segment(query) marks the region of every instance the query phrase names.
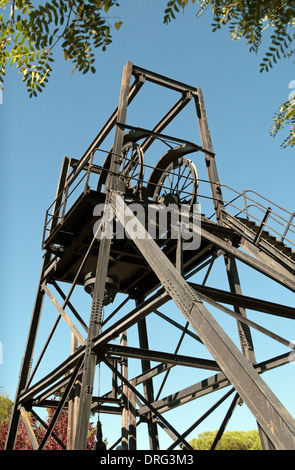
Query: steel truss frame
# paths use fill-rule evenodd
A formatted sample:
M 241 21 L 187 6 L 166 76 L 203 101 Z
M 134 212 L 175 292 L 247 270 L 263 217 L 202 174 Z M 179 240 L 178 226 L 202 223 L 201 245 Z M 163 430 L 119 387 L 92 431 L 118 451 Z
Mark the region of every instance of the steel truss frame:
M 156 450 L 160 448 L 158 428 L 164 429 L 172 439 L 169 449 L 174 449 L 177 445 L 192 448 L 186 438 L 199 424 L 235 392 L 234 397 L 213 444 L 215 448 L 238 402 L 243 401 L 256 419 L 264 449 L 295 449 L 295 421 L 261 377 L 262 373 L 288 363 L 294 344 L 247 318 L 246 308 L 289 319 L 295 320 L 295 308 L 243 295 L 236 262 L 237 260 L 295 292 L 295 276 L 276 260 L 266 254 L 261 257 L 256 243 L 247 243 L 249 255 L 240 249 L 245 241 L 242 234 L 226 224 L 226 214 L 201 90 L 138 67 L 129 62 L 124 68 L 119 103 L 117 108 L 79 161 L 71 162 L 69 158 L 64 158 L 53 211 L 51 233 L 57 229 L 64 192 L 73 182 L 81 171 L 91 165 L 93 154 L 114 127 L 115 133 L 108 176 L 105 187 L 105 208 L 112 207 L 121 224 L 132 239 L 131 243 L 158 280 L 151 295 L 137 295 L 135 307 L 106 329 L 102 316 L 111 250 L 111 239 L 102 238 L 95 259 L 95 275 L 89 324 L 86 324 L 70 301 L 71 296 L 81 271 L 95 243 L 95 236 L 91 241 L 67 295 L 52 276 L 57 263 L 53 252 L 46 248 L 24 356 L 5 449 L 14 449 L 20 417 L 25 421 L 34 449 L 43 449 L 50 435 L 59 441 L 54 432 L 54 426 L 63 408 L 69 409 L 69 431 L 67 449 L 85 449 L 90 416 L 92 412 L 118 414 L 122 417 L 121 438 L 110 446 L 111 450 L 120 442 L 125 449 L 136 449 L 136 427 L 143 422 L 147 423 L 150 449 Z M 131 200 L 123 196 L 118 176 L 126 129 L 145 138 L 141 148 L 145 153 L 168 125 L 192 100 L 194 100 L 202 145 L 188 143 L 204 154 L 216 218 L 213 231 L 207 224 L 202 226 L 201 237 L 204 242 L 195 258 L 195 265 L 186 270 L 186 263 L 172 262 L 154 239 L 132 237 L 129 222 L 135 218 L 128 205 Z M 181 97 L 151 131 L 129 127 L 126 122 L 127 108 L 146 81 L 180 93 Z M 73 334 L 72 354 L 54 370 L 37 382 L 33 383 L 35 373 L 61 318 L 66 322 Z M 198 398 L 230 386 L 230 390 L 183 432 L 178 431 L 163 415 L 168 411 Z M 152 312 L 181 331 L 181 337 L 174 353 L 150 349 L 146 318 Z M 160 396 L 169 372 L 178 366 L 214 371 L 214 375 L 165 397 Z M 32 372 L 33 355 L 45 294 L 58 310 L 58 317 Z M 289 352 L 260 363 L 256 361 L 251 333 L 252 327 L 287 347 Z M 31 428 L 27 412 L 31 412 L 43 423 L 34 408 L 53 406 L 56 411 L 42 442 L 38 443 Z M 236 318 L 241 349 L 233 342 L 204 304 L 206 303 Z M 230 292 L 206 286 L 206 281 L 215 260 L 223 256 Z M 98 363 L 104 363 L 113 376 L 113 389 L 101 396 L 95 396 L 93 391 L 95 370 Z M 185 337 L 193 338 L 210 352 L 212 360 L 179 354 L 180 346 Z M 172 299 L 187 323 L 183 326 L 158 310 Z M 142 373 L 130 379 L 128 375 L 128 361 L 131 357 L 141 360 Z M 139 348 L 127 345 L 127 332 L 134 324 L 138 326 Z M 202 285 L 189 282 L 189 275 L 207 268 Z M 164 377 L 159 393 L 155 397 L 153 379 L 162 373 Z M 51 401 L 50 396 L 63 388 L 63 395 L 59 402 Z M 109 317 L 113 316 L 133 296 L 129 295 Z M 78 328 L 65 311 L 67 306 L 80 326 Z M 124 218 L 115 203 L 115 195 L 124 209 Z M 109 344 L 117 336 L 121 341 L 120 345 Z M 63 303 L 59 303 L 52 288 L 61 296 Z M 140 384 L 144 385 L 143 394 L 137 389 Z M 152 361 L 160 364 L 151 367 Z M 232 305 L 233 310 L 222 304 Z M 145 226 L 140 227 L 146 233 Z

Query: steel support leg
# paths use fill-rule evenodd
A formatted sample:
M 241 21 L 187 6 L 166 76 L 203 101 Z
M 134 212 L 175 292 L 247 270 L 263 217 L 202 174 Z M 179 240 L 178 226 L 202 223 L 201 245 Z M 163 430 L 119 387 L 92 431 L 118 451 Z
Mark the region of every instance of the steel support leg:
M 92 399 L 93 385 L 96 363 L 96 355 L 92 352 L 93 340 L 101 331 L 102 311 L 104 303 L 105 287 L 109 261 L 111 241 L 111 236 L 106 236 L 101 239 L 100 243 L 93 294 L 89 329 L 88 336 L 86 343 L 83 370 L 80 400 L 75 441 L 75 450 L 82 450 L 86 449 L 87 436 L 88 430 Z M 117 126 L 115 134 L 112 159 L 111 162 L 111 172 L 107 181 L 107 190 L 117 191 L 117 175 L 120 165 L 120 159 L 123 143 L 123 131 Z M 124 123 L 126 118 L 129 92 L 132 69 L 132 64 L 129 62 L 124 68 L 121 90 L 118 108 L 118 122 Z M 106 214 L 110 207 L 110 193 L 107 193 L 105 205 L 106 210 Z
M 245 356 L 252 365 L 256 362 L 253 343 L 249 326 L 238 321 L 237 322 L 239 335 L 241 347 L 243 352 Z M 230 287 L 231 292 L 241 295 L 242 293 L 236 262 L 234 257 L 225 255 L 225 259 L 226 269 Z M 234 308 L 235 312 L 239 314 L 243 317 L 247 317 L 245 309 L 236 305 Z
M 237 321 L 240 341 L 241 347 L 243 352 L 245 356 L 251 364 L 254 364 L 256 361 L 253 343 L 249 326 L 244 323 Z M 231 292 L 241 295 L 242 294 L 238 272 L 235 259 L 233 256 L 225 256 L 225 261 Z M 262 448 L 265 450 L 270 450 L 275 448 L 272 443 L 263 430 L 257 422 Z M 244 308 L 240 307 L 235 307 L 235 311 L 243 316 L 241 317 L 246 317 L 246 312 Z
M 29 332 L 24 356 L 22 362 L 16 394 L 8 432 L 5 447 L 8 450 L 13 450 L 17 434 L 20 416 L 18 398 L 20 394 L 28 385 L 30 377 L 34 349 L 39 323 L 41 315 L 44 297 L 44 292 L 41 286 L 46 268 L 51 258 L 51 253 L 46 252 L 44 256 L 35 302 L 33 310 Z M 54 205 L 50 230 L 54 229 L 60 214 L 61 208 L 62 192 L 65 188 L 70 162 L 69 158 L 65 157 L 63 163 L 57 188 L 55 204 Z M 43 239 L 44 239 L 46 228 L 46 222 L 45 220 Z
M 150 447 L 151 450 L 155 450 L 159 449 L 158 433 L 157 428 L 157 424 L 152 421 L 152 417 L 150 413 L 148 424 Z M 145 318 L 138 322 L 139 342 L 141 348 L 149 350 L 146 322 Z M 153 384 L 152 380 L 148 380 L 144 382 L 144 391 L 145 397 L 151 404 L 154 400 L 154 395 Z M 151 368 L 150 360 L 142 360 L 142 371 L 143 373 Z M 138 306 L 141 302 L 136 302 Z
M 45 266 L 46 266 L 50 259 L 50 253 L 46 253 L 44 258 L 43 265 L 41 272 L 39 284 L 32 316 L 31 323 L 24 356 L 22 362 L 18 385 L 10 422 L 5 448 L 7 450 L 13 450 L 17 434 L 20 416 L 20 412 L 18 408 L 18 398 L 21 392 L 26 388 L 29 378 L 31 369 L 33 354 L 42 308 L 44 297 L 44 292 L 41 288 L 41 284 Z
M 123 404 L 121 420 L 121 427 L 122 439 L 121 444 L 124 450 L 128 450 L 129 436 L 129 431 L 128 408 L 128 387 L 125 382 L 122 381 L 121 388 L 122 386 L 122 394 Z M 128 362 L 127 358 L 121 358 L 121 372 L 123 377 L 128 381 Z M 123 347 L 127 345 L 127 330 L 120 334 L 120 343 Z M 118 380 L 117 375 L 113 372 L 116 377 L 117 382 Z
M 148 234 L 138 219 L 136 222 L 139 229 L 140 237 L 132 239 L 158 277 L 162 285 L 185 317 L 202 340 L 205 346 L 215 359 L 227 377 L 259 423 L 262 428 L 277 449 L 295 449 L 295 420 L 287 411 L 233 342 L 227 335 L 202 302 L 198 295 L 187 283 L 153 240 L 148 238 Z M 114 207 L 117 216 L 130 237 L 132 236 L 130 228 L 134 222 L 134 215 L 123 200 L 119 197 L 122 210 L 118 210 Z

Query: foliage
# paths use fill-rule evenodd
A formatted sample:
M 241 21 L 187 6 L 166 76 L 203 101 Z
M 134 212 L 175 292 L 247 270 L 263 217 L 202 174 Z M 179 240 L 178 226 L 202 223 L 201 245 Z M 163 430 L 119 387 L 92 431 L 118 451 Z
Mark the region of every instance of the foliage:
M 239 0 L 234 2 L 230 0 L 191 0 L 193 4 L 198 3 L 197 18 L 210 8 L 213 14 L 212 27 L 213 32 L 219 29 L 224 25 L 228 25 L 230 37 L 235 40 L 245 38 L 249 47 L 250 51 L 257 52 L 262 44 L 265 31 L 270 32 L 270 44 L 267 51 L 264 56 L 260 65 L 260 72 L 267 71 L 275 65 L 279 59 L 292 57 L 295 53 L 295 4 L 294 0 Z M 282 147 L 295 146 L 295 99 L 288 101 L 281 106 L 279 111 L 273 119 L 273 126 L 270 133 L 274 136 L 286 125 L 290 125 L 290 131 L 288 137 L 282 142 Z M 169 0 L 165 12 L 164 23 L 168 24 L 181 9 L 183 11 L 190 0 Z
M 33 450 L 33 448 L 24 423 L 21 419 L 19 427 L 15 446 L 15 450 Z M 4 449 L 6 438 L 9 426 L 9 419 L 5 419 L 0 424 L 0 450 Z M 38 442 L 41 442 L 42 436 L 40 432 L 41 428 L 38 425 L 35 418 L 32 416 L 30 416 L 30 420 L 35 434 Z
M 112 41 L 111 30 L 113 18 L 105 16 L 113 6 L 119 5 L 116 0 L 89 0 L 85 2 L 81 0 L 52 0 L 36 6 L 29 0 L 0 0 L 0 6 L 3 11 L 0 15 L 0 84 L 2 86 L 7 64 L 15 65 L 22 76 L 30 96 L 37 96 L 37 92 L 41 92 L 52 71 L 53 55 L 53 49 L 60 43 L 64 53 L 65 60 L 71 60 L 74 65 L 73 71 L 77 69 L 84 74 L 90 71 L 95 74 L 93 49 L 100 48 L 104 51 Z M 118 30 L 123 22 L 115 21 L 113 26 Z
M 65 60 L 70 60 L 74 66 L 73 71 L 77 69 L 84 74 L 90 71 L 95 74 L 95 59 L 93 50 L 101 48 L 103 52 L 112 41 L 111 28 L 120 29 L 123 21 L 107 15 L 112 8 L 119 5 L 119 0 L 54 0 L 35 5 L 29 0 L 0 0 L 0 8 L 4 11 L 0 15 L 0 87 L 2 88 L 7 64 L 15 65 L 22 76 L 30 96 L 35 96 L 42 91 L 50 76 L 54 60 L 53 51 L 59 43 L 63 51 Z M 280 59 L 294 57 L 295 25 L 295 0 L 236 0 L 191 0 L 192 4 L 198 4 L 197 18 L 209 9 L 213 12 L 212 30 L 216 31 L 226 24 L 229 28 L 230 37 L 235 40 L 245 38 L 251 51 L 257 52 L 262 43 L 264 31 L 270 31 L 270 45 L 260 65 L 260 71 L 268 71 Z M 290 125 L 290 133 L 281 146 L 295 146 L 295 125 L 294 120 L 295 100 L 290 100 L 281 106 L 273 120 L 273 126 L 270 133 L 274 136 L 286 125 Z M 185 10 L 190 0 L 168 0 L 164 14 L 164 23 L 169 24 L 181 10 Z
M 247 432 L 239 431 L 231 431 L 225 432 L 216 447 L 216 450 L 262 450 L 259 436 L 259 432 L 255 430 L 252 430 Z M 210 450 L 215 438 L 217 431 L 213 432 L 205 432 L 198 435 L 198 438 L 193 439 L 190 443 L 195 450 Z
M 0 395 L 0 422 L 2 422 L 4 420 L 8 422 L 9 420 L 9 418 L 8 417 L 11 411 L 13 404 L 13 403 L 9 398 L 8 394 L 2 394 L 4 395 Z
M 294 46 L 295 35 L 294 31 L 295 19 L 295 4 L 293 0 L 265 0 L 261 1 L 255 0 L 241 0 L 234 2 L 230 0 L 198 0 L 199 6 L 197 13 L 197 18 L 211 7 L 213 15 L 212 29 L 213 33 L 224 25 L 228 25 L 231 38 L 235 40 L 243 38 L 246 39 L 251 51 L 257 52 L 261 45 L 264 31 L 270 27 L 273 28 L 271 36 L 271 43 L 268 51 L 262 61 L 261 66 L 261 71 L 268 70 L 282 57 L 289 57 L 293 55 L 295 51 Z M 175 13 L 184 10 L 189 0 L 169 0 L 165 12 L 164 23 L 168 24 L 173 19 L 175 19 Z M 191 0 L 194 5 L 195 0 Z
M 273 119 L 273 126 L 271 130 L 271 135 L 275 136 L 279 130 L 283 128 L 285 124 L 290 124 L 291 126 L 289 134 L 283 142 L 281 146 L 285 148 L 289 146 L 293 147 L 295 144 L 295 100 L 290 99 L 281 106 L 279 111 Z
M 3 409 L 3 417 L 1 412 L 0 425 L 0 450 L 4 450 L 7 433 L 9 426 L 9 411 L 13 403 L 7 398 L 2 396 L 0 399 L 2 399 Z M 21 418 L 20 422 L 15 446 L 15 450 L 33 450 L 33 449 L 25 424 Z M 67 433 L 68 415 L 66 410 L 63 410 L 60 415 L 54 427 L 53 432 L 63 443 L 66 447 L 67 439 Z M 40 444 L 45 434 L 46 430 L 37 420 L 33 414 L 28 413 L 32 428 L 39 444 Z M 95 442 L 96 430 L 90 423 L 89 427 L 89 431 L 87 443 L 87 449 L 92 450 Z M 48 440 L 44 450 L 61 450 L 63 449 L 57 441 L 51 436 Z M 45 421 L 48 425 L 55 413 L 55 409 L 51 408 L 47 410 L 48 415 Z M 6 413 L 4 413 L 5 407 L 6 409 Z

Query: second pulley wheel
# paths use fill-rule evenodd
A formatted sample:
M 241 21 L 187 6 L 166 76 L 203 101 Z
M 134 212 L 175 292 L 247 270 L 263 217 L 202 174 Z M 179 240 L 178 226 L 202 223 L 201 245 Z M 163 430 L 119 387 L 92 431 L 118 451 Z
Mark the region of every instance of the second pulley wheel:
M 170 150 L 159 161 L 151 175 L 147 186 L 149 195 L 156 203 L 163 203 L 166 205 L 173 203 L 179 205 L 184 204 L 188 205 L 190 212 L 197 200 L 198 188 L 198 177 L 197 170 L 193 162 L 180 154 L 187 153 L 184 145 Z

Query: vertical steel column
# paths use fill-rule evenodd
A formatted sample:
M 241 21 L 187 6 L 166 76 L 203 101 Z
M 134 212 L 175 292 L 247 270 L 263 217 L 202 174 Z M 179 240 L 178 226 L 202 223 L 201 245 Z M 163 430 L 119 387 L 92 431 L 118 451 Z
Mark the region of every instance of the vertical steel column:
M 223 203 L 223 199 L 217 169 L 215 158 L 207 154 L 205 154 L 206 163 L 211 189 L 217 222 L 223 226 L 223 217 L 222 213 Z M 201 88 L 197 88 L 197 96 L 195 100 L 201 138 L 203 147 L 213 153 L 213 148 L 207 118 L 203 96 Z M 238 322 L 238 328 L 240 341 L 243 353 L 250 363 L 254 364 L 255 360 L 254 346 L 252 341 L 251 333 L 248 325 Z M 242 294 L 236 262 L 234 256 L 229 255 L 224 257 L 231 292 Z M 273 449 L 274 447 L 268 436 L 258 422 L 257 422 L 261 440 L 261 443 L 264 449 Z M 245 309 L 235 306 L 235 311 L 245 317 L 246 317 Z
M 213 149 L 205 107 L 203 96 L 201 88 L 197 88 L 197 96 L 195 96 L 195 102 L 199 126 L 202 144 L 202 147 L 212 153 L 212 155 L 207 154 L 209 153 L 204 153 L 211 190 L 215 211 L 217 222 L 222 224 L 223 217 L 222 213 L 223 201 L 217 169 L 214 154 Z
M 244 355 L 251 364 L 254 364 L 256 361 L 253 342 L 251 333 L 248 325 L 237 320 L 238 329 L 241 347 Z M 238 272 L 235 258 L 230 255 L 225 255 L 224 258 L 231 292 L 242 295 L 242 292 Z M 259 431 L 262 448 L 265 450 L 273 448 L 271 441 L 269 439 L 257 421 L 257 424 Z M 242 317 L 247 318 L 245 309 L 239 306 L 234 306 L 234 310 L 242 316 Z M 271 448 L 268 445 L 272 446 Z
M 152 413 L 149 413 L 148 424 L 149 437 L 150 447 L 151 450 L 155 450 L 159 449 L 159 445 L 157 425 L 156 423 L 152 421 Z M 140 348 L 148 350 L 149 349 L 147 329 L 146 323 L 146 319 L 144 318 L 138 322 L 138 326 L 139 342 Z M 150 378 L 143 383 L 145 397 L 150 403 L 154 403 L 154 394 L 153 383 Z M 149 360 L 143 360 L 141 361 L 142 365 L 142 371 L 143 373 L 150 369 L 151 365 Z M 137 307 L 143 300 L 139 298 L 136 302 Z
M 88 428 L 89 426 L 90 411 L 92 399 L 93 385 L 96 363 L 96 355 L 92 353 L 92 340 L 100 333 L 105 284 L 109 259 L 109 240 L 104 238 L 101 242 L 99 252 L 97 263 L 96 276 L 94 287 L 90 318 L 89 328 L 84 357 L 81 391 L 79 407 L 75 440 L 75 450 L 86 450 Z
M 240 341 L 243 353 L 250 363 L 254 364 L 256 361 L 253 342 L 249 326 L 244 323 L 237 321 Z M 229 255 L 224 256 L 231 292 L 242 294 L 238 272 L 235 259 L 234 257 Z M 274 447 L 271 441 L 258 422 L 257 422 L 262 448 L 265 450 L 274 450 Z M 234 308 L 237 313 L 246 318 L 247 318 L 246 312 L 244 308 L 235 306 Z
M 243 353 L 250 363 L 253 364 L 256 362 L 253 343 L 249 326 L 244 323 L 237 321 L 240 341 L 241 346 Z M 242 292 L 239 278 L 238 271 L 235 259 L 232 255 L 224 255 L 226 269 L 230 287 L 231 292 L 242 295 Z M 240 314 L 243 317 L 247 318 L 245 309 L 239 306 L 234 306 L 235 312 Z
M 207 169 L 211 186 L 211 190 L 216 214 L 217 220 L 219 224 L 223 224 L 222 214 L 221 210 L 223 206 L 223 200 L 215 158 L 207 154 L 205 154 Z M 213 147 L 211 139 L 204 101 L 201 88 L 197 88 L 196 106 L 202 143 L 203 147 L 213 153 Z M 238 323 L 238 327 L 241 344 L 243 351 L 249 362 L 255 363 L 254 350 L 249 328 L 247 325 Z M 226 268 L 231 292 L 241 294 L 240 283 L 235 258 L 232 256 L 226 256 L 225 259 Z M 235 307 L 235 311 L 243 316 L 246 316 L 245 310 L 239 307 Z
M 136 396 L 133 389 L 132 389 L 128 387 L 128 404 L 129 426 L 129 450 L 136 450 Z M 130 383 L 131 384 L 133 388 L 135 388 L 136 382 L 135 380 L 131 380 Z
M 121 419 L 121 434 L 122 438 L 121 443 L 124 450 L 128 450 L 129 427 L 128 420 L 128 387 L 125 382 L 121 382 L 122 391 L 123 405 Z M 123 377 L 128 381 L 128 363 L 127 358 L 121 358 L 121 372 Z M 120 343 L 123 347 L 127 345 L 127 333 L 125 330 L 120 336 Z
M 79 385 L 77 382 L 73 387 L 72 395 L 69 400 L 68 405 L 68 420 L 67 443 L 67 450 L 74 450 L 75 434 L 77 415 L 77 410 L 79 397 L 77 395 L 77 388 Z M 78 346 L 78 340 L 72 332 L 71 339 L 71 354 L 75 354 L 74 353 Z M 71 372 L 73 373 L 73 369 Z
M 93 339 L 100 333 L 101 329 L 102 310 L 104 302 L 105 286 L 108 268 L 111 242 L 111 237 L 106 236 L 101 239 L 98 256 L 92 302 L 89 328 L 85 351 L 83 369 L 80 401 L 79 408 L 75 441 L 75 450 L 86 450 L 87 437 L 92 399 L 93 385 L 96 363 L 96 355 L 92 353 Z M 116 193 L 118 186 L 117 178 L 116 174 L 119 170 L 121 160 L 120 156 L 122 150 L 124 133 L 120 128 L 116 127 L 111 165 L 111 171 L 106 183 L 107 193 L 105 204 L 105 214 L 109 211 L 112 192 Z M 129 61 L 124 68 L 117 117 L 118 122 L 125 123 L 127 112 L 128 100 L 132 69 L 132 65 Z

